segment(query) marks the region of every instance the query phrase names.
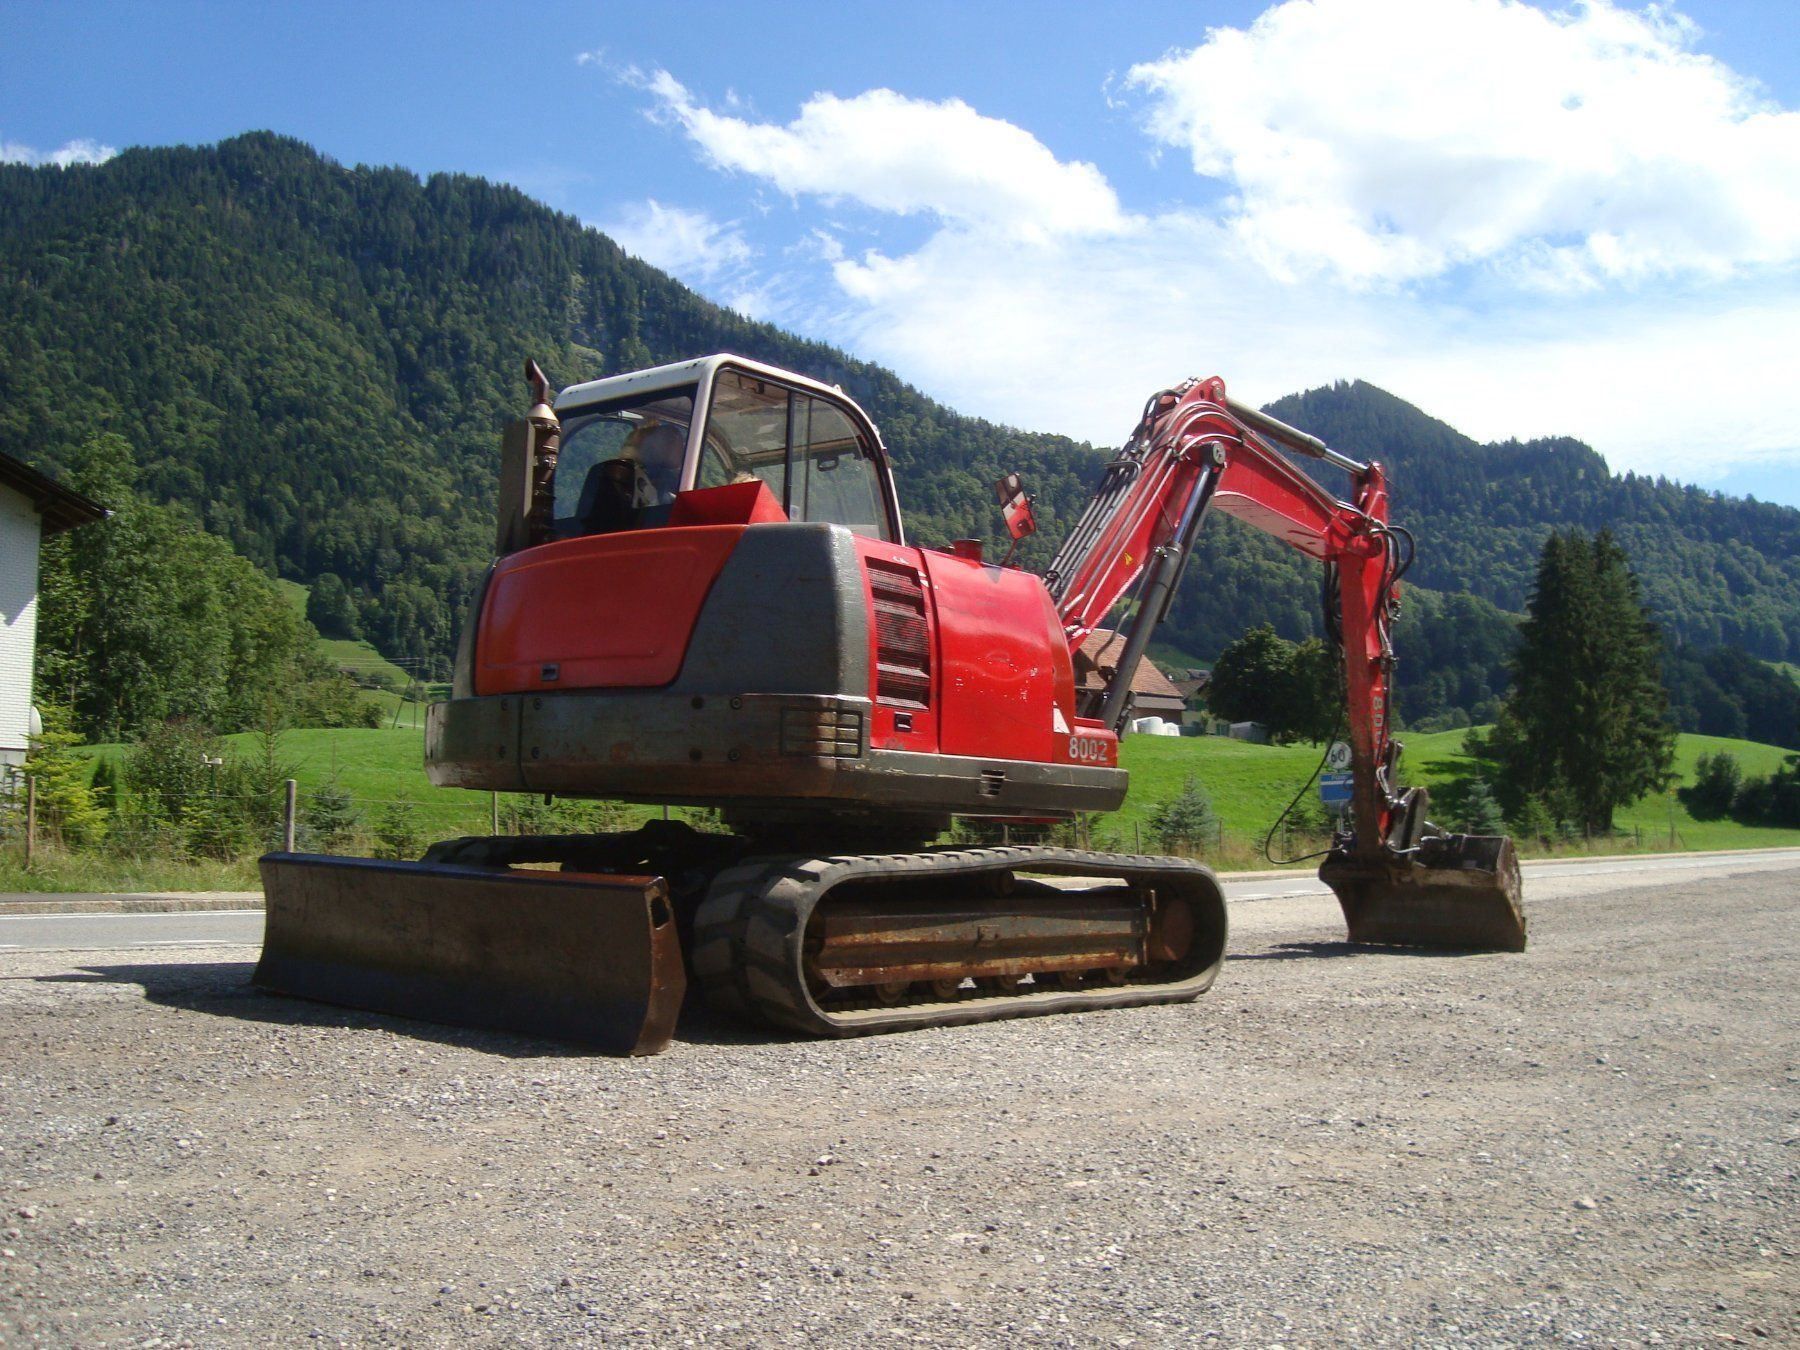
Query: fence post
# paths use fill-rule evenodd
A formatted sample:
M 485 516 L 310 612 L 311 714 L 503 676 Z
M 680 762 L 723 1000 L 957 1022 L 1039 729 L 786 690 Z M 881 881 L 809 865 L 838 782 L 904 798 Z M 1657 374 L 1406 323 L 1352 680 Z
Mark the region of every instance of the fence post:
M 283 826 L 283 849 L 287 852 L 294 852 L 296 847 L 297 799 L 297 783 L 294 778 L 285 779 Z
M 1134 853 L 1141 854 L 1142 850 L 1141 837 L 1141 828 L 1139 822 L 1133 821 L 1134 841 Z
M 490 833 L 494 836 L 499 836 L 499 816 L 498 793 L 495 791 L 490 793 Z
M 35 845 L 36 803 L 36 782 L 35 775 L 28 775 L 26 779 L 26 819 L 24 859 L 27 869 L 32 865 Z

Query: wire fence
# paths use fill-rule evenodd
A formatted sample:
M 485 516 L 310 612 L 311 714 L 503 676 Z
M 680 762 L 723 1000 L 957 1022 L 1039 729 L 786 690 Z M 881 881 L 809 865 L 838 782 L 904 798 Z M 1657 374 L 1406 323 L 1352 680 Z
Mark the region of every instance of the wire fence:
M 629 829 L 648 819 L 685 819 L 703 828 L 717 828 L 716 812 L 517 794 L 458 792 L 449 800 L 352 792 L 328 783 L 304 789 L 292 778 L 268 789 L 195 787 L 191 782 L 171 784 L 166 792 L 141 789 L 114 803 L 102 839 L 96 829 L 84 839 L 44 796 L 34 776 L 0 777 L 0 846 L 20 850 L 28 867 L 45 848 L 99 847 L 125 853 L 186 853 L 220 858 L 251 857 L 272 849 L 341 854 L 369 853 L 396 858 L 417 857 L 433 840 L 468 835 L 597 833 Z
M 516 835 L 597 833 L 630 829 L 650 818 L 685 819 L 703 828 L 719 828 L 716 812 L 517 794 L 458 792 L 435 798 L 372 795 L 345 790 L 329 783 L 302 790 L 294 778 L 267 789 L 179 787 L 168 803 L 156 803 L 156 792 L 139 793 L 113 812 L 106 846 L 126 851 L 142 848 L 247 857 L 272 849 L 344 854 L 373 852 L 386 857 L 417 857 L 433 840 L 468 835 Z M 1134 822 L 1083 816 L 1057 826 L 1025 826 L 973 820 L 957 820 L 951 838 L 964 843 L 1056 844 L 1108 852 L 1177 854 L 1242 865 L 1261 855 L 1255 841 L 1232 832 L 1216 817 L 1195 833 L 1173 834 Z M 71 844 L 55 810 L 42 797 L 34 776 L 0 773 L 0 847 L 21 850 L 27 866 L 44 846 L 63 848 Z M 1673 816 L 1666 830 L 1639 825 L 1605 831 L 1575 831 L 1518 843 L 1545 852 L 1618 851 L 1685 847 Z M 1277 832 L 1282 858 L 1331 836 L 1284 823 Z

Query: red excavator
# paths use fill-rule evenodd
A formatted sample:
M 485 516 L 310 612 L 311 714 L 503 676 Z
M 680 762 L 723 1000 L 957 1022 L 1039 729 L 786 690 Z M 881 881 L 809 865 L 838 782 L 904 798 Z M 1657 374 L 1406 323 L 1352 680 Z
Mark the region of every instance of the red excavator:
M 1043 576 L 985 558 L 979 540 L 926 549 L 906 542 L 886 449 L 868 416 L 838 388 L 737 356 L 715 355 L 552 391 L 534 363 L 526 368 L 534 405 L 503 439 L 497 557 L 478 592 L 457 653 L 452 698 L 429 709 L 425 755 L 433 783 L 485 790 L 716 808 L 723 833 L 657 819 L 630 833 L 458 838 L 433 845 L 419 863 L 280 853 L 263 858 L 267 932 L 255 982 L 270 990 L 412 1017 L 575 1039 L 617 1053 L 655 1053 L 669 1041 L 690 977 L 717 1007 L 800 1033 L 836 1036 L 1031 1014 L 1189 1000 L 1211 986 L 1224 956 L 1227 914 L 1217 878 L 1199 862 L 1039 846 L 933 847 L 954 816 L 1035 825 L 1118 808 L 1128 785 L 1117 758 L 1134 676 L 1210 511 L 1232 514 L 1323 564 L 1327 629 L 1342 646 L 1353 781 L 1349 820 L 1322 867 L 1355 942 L 1520 951 L 1526 942 L 1516 855 L 1510 839 L 1446 834 L 1427 823 L 1425 790 L 1401 788 L 1390 714 L 1399 579 L 1411 561 L 1412 538 L 1389 520 L 1385 474 L 1230 398 L 1216 377 L 1156 394 Z M 1107 615 L 1123 608 L 1122 643 L 1103 688 L 1078 688 L 1071 656 Z M 999 487 L 1013 544 L 1034 529 L 1030 500 L 1014 477 Z M 1352 500 L 1338 501 L 1288 456 L 1319 460 L 1349 475 Z

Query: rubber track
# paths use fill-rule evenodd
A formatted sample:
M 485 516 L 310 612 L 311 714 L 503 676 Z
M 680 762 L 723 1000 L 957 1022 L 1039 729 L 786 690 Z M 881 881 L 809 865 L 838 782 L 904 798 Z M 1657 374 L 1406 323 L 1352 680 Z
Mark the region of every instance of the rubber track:
M 1003 847 L 891 855 L 757 858 L 717 874 L 695 917 L 690 970 L 711 1005 L 728 1014 L 814 1035 L 840 1037 L 927 1026 L 952 1025 L 1012 1017 L 1192 1000 L 1211 986 L 1223 958 L 1226 919 L 1223 896 L 1215 875 L 1204 865 L 1177 858 L 1100 854 L 1051 848 Z M 1179 980 L 1081 989 L 1056 989 L 830 1012 L 820 1008 L 808 992 L 803 971 L 803 943 L 808 920 L 819 899 L 843 882 L 876 877 L 924 880 L 997 871 L 1024 871 L 1068 876 L 1119 877 L 1182 890 L 1196 907 L 1196 968 Z

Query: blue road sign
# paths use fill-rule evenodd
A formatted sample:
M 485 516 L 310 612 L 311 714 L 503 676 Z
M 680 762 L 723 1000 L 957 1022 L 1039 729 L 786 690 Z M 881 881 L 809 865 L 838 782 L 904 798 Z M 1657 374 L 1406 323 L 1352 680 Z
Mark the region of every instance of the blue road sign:
M 1348 805 L 1352 797 L 1353 775 L 1347 772 L 1341 773 L 1328 773 L 1321 775 L 1318 788 L 1321 801 L 1328 806 Z

